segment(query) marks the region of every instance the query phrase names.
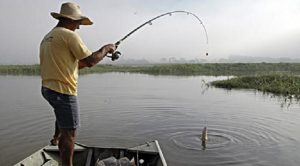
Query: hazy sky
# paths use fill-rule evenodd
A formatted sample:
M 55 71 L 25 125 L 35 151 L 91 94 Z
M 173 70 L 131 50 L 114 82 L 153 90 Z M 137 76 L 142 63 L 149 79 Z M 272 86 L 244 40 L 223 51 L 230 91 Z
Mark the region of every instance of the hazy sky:
M 183 14 L 176 14 L 170 17 L 164 17 L 154 22 L 152 26 L 145 27 L 128 38 L 120 45 L 119 49 L 127 59 L 140 59 L 157 60 L 172 57 L 190 59 L 198 58 L 209 59 L 226 58 L 231 55 L 270 57 L 290 57 L 295 58 L 300 57 L 300 0 L 79 0 L 71 1 L 79 4 L 83 13 L 91 18 L 95 24 L 91 26 L 82 26 L 78 32 L 88 47 L 93 51 L 99 49 L 103 44 L 116 42 L 133 29 L 144 22 L 160 14 L 175 10 L 184 10 L 192 12 L 200 17 L 207 29 L 210 44 L 206 45 L 203 30 L 194 17 Z M 0 0 L 0 18 L 2 22 L 0 28 L 1 41 L 0 50 L 0 64 L 26 64 L 39 63 L 39 44 L 44 35 L 56 25 L 57 21 L 50 16 L 50 12 L 59 12 L 61 4 L 68 1 L 40 0 Z M 204 56 L 207 49 L 209 53 L 208 57 Z

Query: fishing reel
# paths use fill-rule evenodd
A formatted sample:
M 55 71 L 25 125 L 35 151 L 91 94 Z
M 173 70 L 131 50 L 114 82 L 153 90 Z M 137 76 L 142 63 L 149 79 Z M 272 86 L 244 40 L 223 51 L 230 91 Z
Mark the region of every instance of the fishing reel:
M 121 55 L 121 52 L 117 51 L 116 51 L 109 56 L 106 57 L 112 58 L 110 59 L 113 61 L 118 60 Z

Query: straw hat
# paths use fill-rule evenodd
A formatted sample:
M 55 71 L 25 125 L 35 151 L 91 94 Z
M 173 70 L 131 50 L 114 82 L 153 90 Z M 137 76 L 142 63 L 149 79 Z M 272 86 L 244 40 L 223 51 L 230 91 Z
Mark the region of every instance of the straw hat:
M 75 4 L 76 3 L 66 2 L 68 3 L 63 3 L 60 10 L 60 13 L 52 12 L 51 11 L 51 16 L 55 18 L 56 19 L 58 19 L 62 17 L 71 19 L 72 20 L 81 20 L 81 24 L 84 25 L 91 25 L 94 23 L 87 17 L 82 15 L 79 5 Z

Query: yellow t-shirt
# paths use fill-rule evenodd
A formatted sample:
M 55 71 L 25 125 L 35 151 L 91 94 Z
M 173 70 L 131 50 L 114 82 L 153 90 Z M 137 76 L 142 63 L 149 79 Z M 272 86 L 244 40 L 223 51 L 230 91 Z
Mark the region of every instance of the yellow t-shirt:
M 87 57 L 93 53 L 85 46 L 85 45 L 78 34 L 68 29 L 61 27 L 55 27 L 45 36 L 40 45 L 40 63 L 42 82 L 42 86 L 46 87 L 57 92 L 70 95 L 77 95 L 78 66 L 78 61 Z

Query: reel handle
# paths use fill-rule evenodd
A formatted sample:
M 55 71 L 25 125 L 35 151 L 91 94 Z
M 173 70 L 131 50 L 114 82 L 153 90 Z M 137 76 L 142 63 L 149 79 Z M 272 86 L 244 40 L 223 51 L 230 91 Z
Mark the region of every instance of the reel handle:
M 113 61 L 118 60 L 121 55 L 121 52 L 117 51 L 116 51 L 109 56 L 106 57 L 112 58 L 110 59 Z
M 116 51 L 109 56 L 106 57 L 112 58 L 110 59 L 113 61 L 118 60 L 121 55 L 121 52 L 117 51 Z M 116 49 L 118 46 L 121 42 L 121 39 L 120 41 L 118 41 L 115 43 Z

